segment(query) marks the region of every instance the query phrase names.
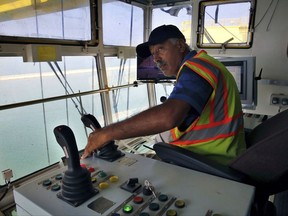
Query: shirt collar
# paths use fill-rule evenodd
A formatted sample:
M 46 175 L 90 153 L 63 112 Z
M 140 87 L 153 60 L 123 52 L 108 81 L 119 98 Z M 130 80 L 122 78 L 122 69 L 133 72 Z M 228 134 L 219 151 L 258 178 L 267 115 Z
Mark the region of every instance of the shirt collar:
M 181 63 L 181 65 L 186 61 L 189 59 L 190 59 L 196 55 L 198 53 L 194 50 L 191 51 L 186 55 Z

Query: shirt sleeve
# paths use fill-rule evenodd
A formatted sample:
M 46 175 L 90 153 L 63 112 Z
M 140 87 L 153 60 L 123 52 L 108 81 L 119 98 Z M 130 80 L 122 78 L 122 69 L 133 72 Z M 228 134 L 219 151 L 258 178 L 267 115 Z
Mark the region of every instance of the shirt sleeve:
M 191 111 L 187 117 L 184 124 L 187 126 L 188 123 L 188 125 L 192 123 L 200 114 L 204 108 L 213 90 L 212 86 L 203 78 L 195 72 L 190 69 L 186 67 L 183 67 L 180 75 L 169 98 L 170 99 L 175 99 L 182 100 L 188 103 L 191 107 Z

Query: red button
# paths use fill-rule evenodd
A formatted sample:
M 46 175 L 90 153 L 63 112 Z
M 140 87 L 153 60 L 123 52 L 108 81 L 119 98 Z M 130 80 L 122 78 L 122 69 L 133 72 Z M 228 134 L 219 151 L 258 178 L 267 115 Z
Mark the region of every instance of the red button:
M 90 167 L 89 166 L 88 171 L 92 173 L 93 172 L 96 170 L 92 167 Z
M 139 196 L 135 196 L 133 199 L 133 201 L 134 203 L 139 204 L 143 202 L 143 198 Z

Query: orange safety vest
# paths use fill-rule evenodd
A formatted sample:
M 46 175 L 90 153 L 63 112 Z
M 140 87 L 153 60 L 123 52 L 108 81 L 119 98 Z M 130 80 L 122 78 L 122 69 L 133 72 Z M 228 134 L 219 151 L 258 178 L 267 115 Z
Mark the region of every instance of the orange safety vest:
M 239 92 L 235 81 L 232 75 L 225 66 L 202 50 L 192 58 L 186 61 L 181 67 L 178 72 L 177 77 L 178 80 L 182 67 L 187 67 L 202 77 L 212 86 L 213 90 L 208 101 L 199 117 L 184 131 L 180 131 L 177 127 L 171 130 L 170 144 L 177 145 L 197 153 L 205 155 L 216 161 L 223 164 L 227 164 L 245 149 L 246 144 L 245 144 L 242 109 L 240 99 Z

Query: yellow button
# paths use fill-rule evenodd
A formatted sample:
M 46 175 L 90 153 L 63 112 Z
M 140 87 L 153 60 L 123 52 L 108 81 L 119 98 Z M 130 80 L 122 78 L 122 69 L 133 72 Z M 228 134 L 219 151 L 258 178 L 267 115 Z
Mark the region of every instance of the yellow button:
M 177 216 L 177 211 L 174 210 L 174 209 L 170 209 L 166 212 L 166 216 Z
M 118 182 L 119 179 L 118 176 L 112 176 L 109 178 L 110 182 Z
M 108 188 L 109 184 L 106 182 L 101 182 L 99 185 L 100 190 L 101 189 L 105 189 Z
M 183 208 L 185 205 L 185 201 L 183 200 L 178 200 L 175 202 L 175 206 L 178 208 Z

